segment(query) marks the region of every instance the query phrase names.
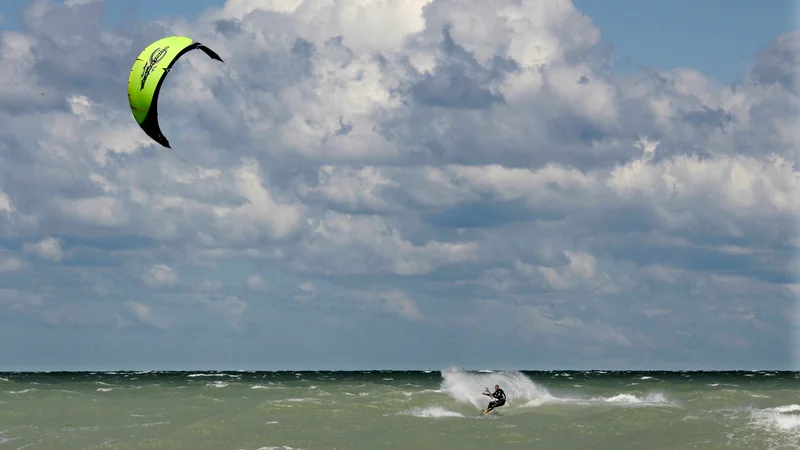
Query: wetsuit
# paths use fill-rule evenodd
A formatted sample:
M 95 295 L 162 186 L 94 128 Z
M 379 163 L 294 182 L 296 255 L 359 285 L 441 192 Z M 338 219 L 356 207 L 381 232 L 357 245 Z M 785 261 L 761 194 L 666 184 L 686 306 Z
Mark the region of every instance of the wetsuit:
M 504 405 L 506 401 L 506 395 L 502 389 L 498 389 L 490 395 L 497 400 L 491 401 L 488 406 L 486 412 L 488 412 L 495 408 L 499 407 Z

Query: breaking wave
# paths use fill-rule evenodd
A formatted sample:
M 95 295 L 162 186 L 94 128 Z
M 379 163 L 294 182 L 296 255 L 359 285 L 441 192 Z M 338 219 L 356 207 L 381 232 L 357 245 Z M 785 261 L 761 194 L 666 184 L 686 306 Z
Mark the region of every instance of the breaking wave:
M 800 448 L 800 405 L 796 404 L 768 408 L 751 410 L 751 415 L 752 425 L 772 433 L 774 437 L 780 440 L 786 440 L 781 444 L 787 444 L 791 443 L 796 448 Z

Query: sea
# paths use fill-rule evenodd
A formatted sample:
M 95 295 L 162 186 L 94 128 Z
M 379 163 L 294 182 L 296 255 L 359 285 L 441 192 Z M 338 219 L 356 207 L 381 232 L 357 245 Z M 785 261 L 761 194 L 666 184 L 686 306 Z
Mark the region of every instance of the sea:
M 439 371 L 306 371 L 252 372 L 248 371 L 202 372 L 0 372 L 0 449 L 232 449 L 622 449 L 800 449 L 800 372 L 751 371 L 747 372 L 473 371 L 453 368 Z M 508 397 L 507 404 L 486 416 L 481 412 L 490 399 L 481 393 L 499 384 Z

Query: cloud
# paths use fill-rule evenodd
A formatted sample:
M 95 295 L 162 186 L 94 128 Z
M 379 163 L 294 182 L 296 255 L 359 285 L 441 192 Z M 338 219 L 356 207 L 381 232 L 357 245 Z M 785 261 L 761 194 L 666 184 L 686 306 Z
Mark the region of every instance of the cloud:
M 52 237 L 47 237 L 36 243 L 25 243 L 23 247 L 24 251 L 34 253 L 41 258 L 44 259 L 56 262 L 62 259 L 63 254 L 60 240 Z
M 760 50 L 756 56 L 756 63 L 751 72 L 751 76 L 757 83 L 765 85 L 778 84 L 785 89 L 798 93 L 797 79 L 798 55 L 800 51 L 800 31 L 796 31 L 780 36 L 769 46 Z
M 25 266 L 24 262 L 18 258 L 11 256 L 0 256 L 0 272 L 16 272 L 22 270 Z
M 215 342 L 297 341 L 290 354 L 324 359 L 340 344 L 355 365 L 390 365 L 393 351 L 424 342 L 425 362 L 469 346 L 478 354 L 503 341 L 505 361 L 469 357 L 458 364 L 525 365 L 529 356 L 546 365 L 700 366 L 793 365 L 790 335 L 796 331 L 798 216 L 800 212 L 796 117 L 800 106 L 794 69 L 800 33 L 783 34 L 754 54 L 743 82 L 726 87 L 692 68 L 644 69 L 625 75 L 608 70 L 610 59 L 599 28 L 570 2 L 462 1 L 343 2 L 265 2 L 230 0 L 191 19 L 166 19 L 109 28 L 102 20 L 105 2 L 34 2 L 20 15 L 20 29 L 0 32 L 0 37 L 0 205 L 0 305 L 11 321 L 18 317 L 39 324 L 106 334 L 123 343 L 140 323 L 154 328 L 163 342 L 178 342 L 196 332 Z M 155 38 L 176 34 L 190 36 L 221 54 L 224 65 L 196 51 L 185 54 L 165 78 L 159 102 L 159 121 L 174 150 L 157 147 L 134 122 L 124 92 L 132 61 Z M 231 359 L 216 343 L 213 352 L 187 362 Z M 359 360 L 376 341 L 383 345 L 379 360 Z M 171 351 L 151 342 L 153 355 Z
M 261 277 L 257 275 L 250 275 L 245 281 L 245 285 L 250 291 L 257 292 L 262 294 L 267 292 L 267 285 Z
M 313 283 L 305 282 L 297 286 L 298 294 L 294 295 L 294 299 L 300 301 L 306 301 L 312 299 L 316 297 L 316 287 Z
M 384 304 L 384 308 L 406 319 L 418 320 L 422 318 L 422 315 L 418 309 L 415 301 L 402 292 L 394 290 L 388 292 L 380 293 L 379 298 Z
M 316 225 L 304 242 L 296 249 L 301 259 L 291 257 L 294 266 L 309 273 L 349 274 L 392 273 L 399 275 L 417 275 L 429 273 L 438 268 L 472 260 L 477 249 L 477 244 L 469 242 L 448 242 L 432 241 L 416 244 L 403 237 L 398 229 L 393 227 L 384 219 L 378 216 L 370 216 L 343 214 L 329 211 Z
M 129 310 L 138 321 L 156 328 L 167 328 L 168 325 L 164 318 L 154 315 L 149 307 L 143 304 L 135 302 L 129 302 L 128 305 Z
M 179 281 L 179 277 L 173 269 L 167 265 L 163 264 L 157 264 L 149 267 L 142 276 L 143 279 L 146 284 L 152 287 L 170 286 L 174 285 Z
M 3 192 L 0 192 L 0 212 L 10 213 L 14 211 L 13 206 L 9 199 L 8 195 Z

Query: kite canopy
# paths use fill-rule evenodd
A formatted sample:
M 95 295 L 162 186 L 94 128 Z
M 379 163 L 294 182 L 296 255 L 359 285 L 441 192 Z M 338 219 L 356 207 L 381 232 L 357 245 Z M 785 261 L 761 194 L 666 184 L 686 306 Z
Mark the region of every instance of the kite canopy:
M 149 136 L 164 147 L 170 148 L 169 142 L 160 129 L 157 116 L 157 103 L 160 90 L 163 80 L 175 61 L 187 52 L 196 49 L 200 49 L 212 59 L 224 62 L 216 53 L 207 47 L 187 37 L 179 36 L 169 36 L 152 43 L 140 53 L 131 70 L 128 82 L 128 96 L 131 109 L 136 121 L 145 132 Z

